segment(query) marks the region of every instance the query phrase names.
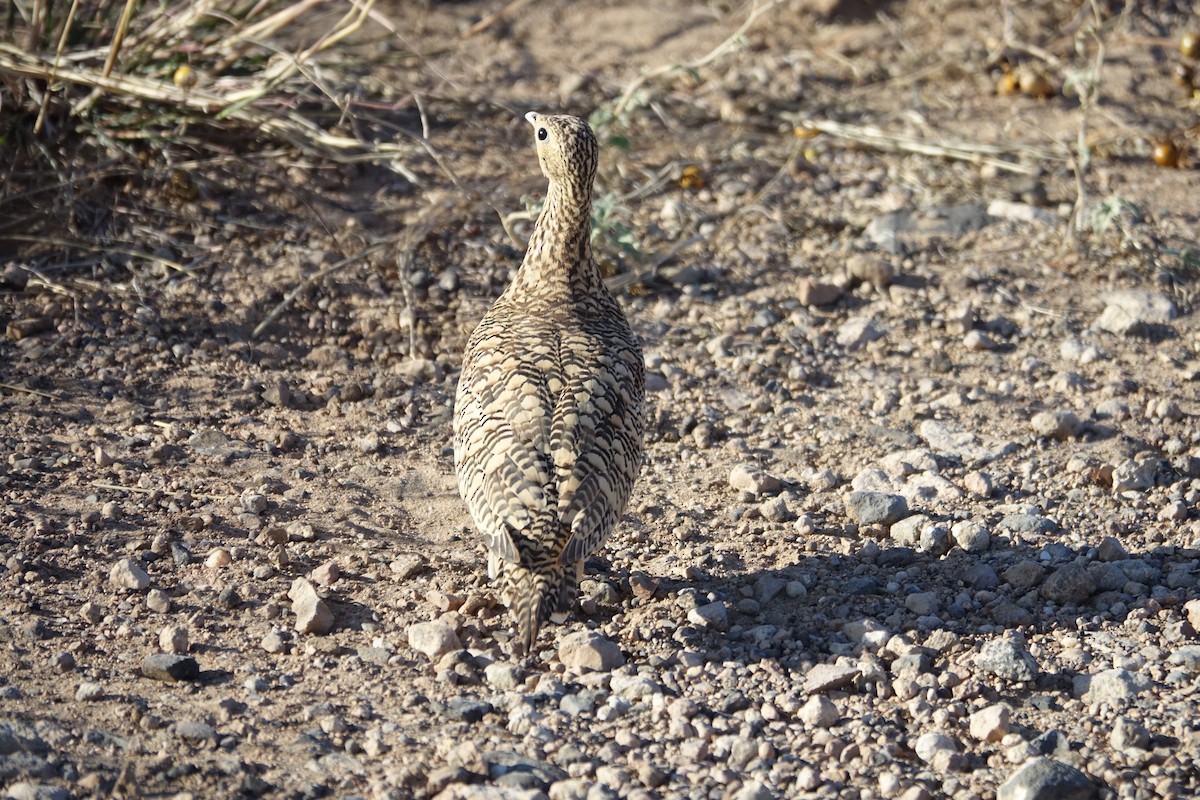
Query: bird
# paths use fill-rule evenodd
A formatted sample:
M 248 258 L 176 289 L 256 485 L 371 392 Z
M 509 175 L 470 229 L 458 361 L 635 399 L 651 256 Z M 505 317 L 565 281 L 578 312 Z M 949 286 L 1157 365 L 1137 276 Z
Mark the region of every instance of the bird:
M 530 657 L 545 620 L 564 623 L 578 592 L 585 560 L 605 543 L 623 514 L 643 459 L 645 368 L 641 345 L 616 299 L 607 288 L 592 250 L 590 215 L 599 148 L 593 130 L 579 117 L 531 112 L 524 116 L 533 127 L 538 162 L 548 184 L 546 198 L 515 276 L 468 338 L 456 391 L 453 419 L 453 450 L 458 489 L 488 550 L 488 573 L 515 622 L 518 646 Z

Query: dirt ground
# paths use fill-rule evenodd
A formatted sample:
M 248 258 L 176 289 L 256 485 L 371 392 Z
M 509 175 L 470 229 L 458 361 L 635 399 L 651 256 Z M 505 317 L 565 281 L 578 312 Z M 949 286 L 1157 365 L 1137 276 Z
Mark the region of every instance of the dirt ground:
M 504 4 L 471 1 L 381 4 L 400 34 L 370 27 L 325 76 L 414 144 L 399 165 L 323 162 L 265 142 L 220 160 L 168 164 L 171 181 L 114 180 L 84 226 L 124 243 L 99 257 L 0 237 L 0 696 L 0 787 L 13 797 L 905 797 L 1188 797 L 1200 795 L 1200 639 L 1200 325 L 1197 321 L 1197 103 L 1173 79 L 1181 37 L 1200 9 L 1189 3 L 784 2 L 766 9 L 726 48 L 753 7 L 720 3 L 530 2 L 465 39 L 464 32 Z M 487 587 L 484 551 L 456 491 L 450 444 L 450 411 L 464 339 L 514 272 L 543 187 L 524 111 L 594 114 L 604 145 L 597 188 L 597 248 L 646 351 L 650 387 L 646 463 L 625 520 L 598 559 L 572 619 L 543 632 L 536 664 L 512 661 L 510 621 Z M 1069 766 L 1086 787 L 1007 795 L 999 789 L 1041 754 Z M 333 616 L 329 633 L 297 631 L 296 579 L 311 580 Z M 588 669 L 567 639 L 586 630 L 618 645 L 624 661 Z M 145 657 L 164 652 L 194 657 L 199 675 L 162 681 L 144 675 Z M 419 652 L 411 626 L 443 619 L 462 646 Z M 1050 97 L 997 93 L 997 82 L 1028 69 L 1052 82 Z M 1185 151 L 1179 169 L 1155 166 L 1152 149 L 1169 138 Z M 907 511 L 877 517 L 860 490 L 903 501 Z M 995 641 L 1016 648 L 1016 668 L 988 661 Z M 154 227 L 122 208 L 155 208 Z

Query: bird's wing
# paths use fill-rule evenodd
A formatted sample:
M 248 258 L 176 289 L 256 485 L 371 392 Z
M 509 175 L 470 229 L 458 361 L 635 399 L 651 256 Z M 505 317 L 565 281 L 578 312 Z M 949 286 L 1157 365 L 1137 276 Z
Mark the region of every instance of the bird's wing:
M 551 449 L 558 488 L 558 508 L 563 527 L 571 533 L 564 543 L 559 560 L 564 565 L 586 559 L 606 541 L 624 510 L 641 463 L 642 435 L 643 368 L 640 351 L 634 346 L 613 347 L 595 339 L 562 356 L 566 381 L 551 428 Z
M 521 556 L 514 537 L 530 529 L 533 517 L 553 504 L 549 450 L 551 434 L 552 394 L 546 380 L 545 361 L 553 357 L 554 342 L 534 342 L 511 333 L 483 335 L 469 347 L 470 355 L 459 382 L 455 413 L 455 459 L 459 485 L 474 521 L 485 537 L 489 552 L 503 560 L 516 563 Z

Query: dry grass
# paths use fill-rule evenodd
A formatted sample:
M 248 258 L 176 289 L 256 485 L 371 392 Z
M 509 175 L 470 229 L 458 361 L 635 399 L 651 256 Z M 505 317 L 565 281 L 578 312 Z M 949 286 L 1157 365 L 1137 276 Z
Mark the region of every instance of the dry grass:
M 373 9 L 374 0 L 199 0 L 161 5 L 124 0 L 13 0 L 0 24 L 0 154 L 0 241 L 25 241 L 52 231 L 59 235 L 57 249 L 98 253 L 117 243 L 105 233 L 132 227 L 160 229 L 171 209 L 196 198 L 193 174 L 206 167 L 236 171 L 279 149 L 327 160 L 378 160 L 413 181 L 417 179 L 406 165 L 420 146 L 360 117 L 352 88 L 339 83 L 355 69 L 345 43 L 372 20 L 377 31 L 391 28 Z M 113 215 L 126 215 L 125 225 L 112 225 Z

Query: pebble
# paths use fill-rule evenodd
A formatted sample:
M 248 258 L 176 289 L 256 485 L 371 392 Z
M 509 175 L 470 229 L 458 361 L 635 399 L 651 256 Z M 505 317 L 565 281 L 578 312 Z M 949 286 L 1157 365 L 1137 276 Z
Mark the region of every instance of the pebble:
M 170 611 L 172 602 L 170 596 L 164 591 L 160 589 L 152 589 L 147 593 L 146 600 L 146 605 L 149 609 L 158 613 L 166 613 Z
M 752 778 L 742 785 L 732 796 L 733 800 L 774 800 L 776 794 L 770 788 L 760 781 Z
M 1041 596 L 1048 600 L 1061 604 L 1073 603 L 1078 604 L 1086 602 L 1096 591 L 1096 584 L 1089 571 L 1082 565 L 1073 563 L 1062 566 L 1050 574 L 1042 583 L 1039 590 Z
M 938 593 L 934 592 L 917 592 L 908 594 L 905 598 L 905 607 L 910 611 L 919 616 L 932 615 L 937 613 L 941 608 L 941 602 Z
M 1116 718 L 1110 738 L 1110 743 L 1116 750 L 1149 750 L 1151 737 L 1149 731 L 1143 726 L 1122 716 Z
M 206 558 L 205 563 L 207 568 L 214 571 L 222 569 L 230 564 L 232 560 L 230 552 L 223 548 L 217 548 L 212 550 Z
M 216 730 L 208 723 L 197 721 L 185 721 L 177 723 L 174 727 L 175 735 L 182 739 L 197 742 L 215 742 L 219 739 Z
M 886 289 L 894 280 L 896 272 L 895 268 L 891 262 L 874 254 L 864 253 L 854 253 L 846 259 L 846 272 L 854 280 L 871 285 L 874 289 L 881 290 Z
M 1036 662 L 1026 647 L 1024 639 L 1021 635 L 1016 633 L 993 639 L 984 643 L 975 657 L 975 664 L 979 669 L 1007 681 L 1020 682 L 1033 680 L 1038 671 Z
M 188 629 L 182 625 L 168 625 L 161 630 L 159 636 L 159 645 L 162 652 L 173 654 L 182 654 L 187 652 L 189 647 L 189 640 Z
M 264 636 L 261 642 L 261 647 L 267 652 L 273 654 L 279 654 L 287 651 L 287 642 L 282 631 L 274 630 Z
M 1105 704 L 1113 706 L 1122 705 L 1136 698 L 1142 689 L 1142 684 L 1128 669 L 1115 668 L 1090 675 L 1077 675 L 1074 680 L 1074 688 L 1076 696 L 1081 697 L 1086 703 Z
M 103 697 L 105 693 L 103 686 L 99 683 L 86 681 L 79 684 L 75 696 L 75 700 L 85 702 L 98 700 Z
M 886 335 L 886 330 L 878 325 L 875 321 L 867 317 L 852 317 L 838 327 L 835 337 L 836 342 L 848 352 L 854 352 L 869 343 L 878 340 Z
M 995 490 L 994 481 L 989 473 L 973 470 L 965 475 L 963 479 L 963 487 L 969 492 L 979 497 L 984 498 L 990 497 Z
M 850 519 L 862 525 L 879 525 L 887 527 L 908 515 L 908 507 L 904 496 L 872 491 L 853 491 L 846 497 L 845 506 Z
M 340 576 L 340 571 L 338 565 L 332 560 L 321 565 L 312 571 L 311 576 L 312 580 L 323 586 L 328 586 L 337 581 Z
M 1063 441 L 1075 436 L 1081 428 L 1081 423 L 1079 419 L 1074 413 L 1064 410 L 1057 411 L 1045 411 L 1035 414 L 1031 420 L 1031 427 L 1035 435 L 1044 438 Z
M 198 679 L 200 675 L 200 667 L 195 657 L 164 653 L 146 655 L 141 664 L 141 672 L 145 677 L 166 682 L 189 681 Z
M 723 601 L 715 601 L 690 610 L 687 614 L 688 621 L 702 627 L 722 631 L 728 629 L 728 609 Z
M 811 727 L 828 728 L 836 724 L 839 718 L 838 710 L 832 701 L 824 695 L 813 694 L 800 710 L 799 715 L 800 719 Z
M 114 564 L 109 573 L 109 583 L 116 588 L 135 590 L 139 591 L 146 588 L 150 583 L 150 576 L 132 559 L 126 558 L 120 560 Z
M 71 796 L 70 792 L 63 788 L 47 784 L 41 784 L 25 781 L 20 781 L 10 784 L 4 791 L 4 797 L 8 800 L 70 800 Z
M 967 332 L 964 337 L 962 343 L 965 348 L 969 350 L 980 351 L 994 351 L 999 349 L 999 344 L 986 333 L 976 329 Z
M 1119 335 L 1141 335 L 1149 332 L 1152 326 L 1168 324 L 1176 315 L 1176 310 L 1172 301 L 1165 295 L 1156 292 L 1141 290 L 1118 290 L 1102 293 L 1100 298 L 1106 305 L 1103 311 L 1093 324 L 1096 329 Z
M 963 520 L 953 524 L 951 528 L 951 535 L 956 545 L 968 553 L 975 554 L 987 552 L 991 545 L 991 538 L 987 528 L 982 523 L 972 520 Z
M 861 675 L 861 670 L 856 666 L 850 666 L 838 664 L 818 664 L 813 667 L 805 674 L 804 691 L 809 694 L 817 694 L 846 687 L 854 682 Z
M 951 737 L 941 732 L 928 732 L 919 736 L 914 743 L 913 748 L 919 758 L 927 763 L 932 763 L 940 751 L 947 751 L 951 753 L 958 753 L 958 743 Z
M 79 611 L 80 615 L 84 620 L 93 625 L 100 621 L 104 615 L 102 607 L 98 604 L 92 601 L 87 601 L 81 606 Z
M 1200 673 L 1200 645 L 1187 645 L 1174 650 L 1169 656 L 1168 661 L 1173 665 L 1179 666 L 1191 673 Z M 1197 627 L 1193 624 L 1193 628 Z
M 1002 578 L 1018 592 L 1024 592 L 1040 584 L 1045 579 L 1045 568 L 1037 562 L 1030 559 L 1023 559 L 1013 564 L 1002 573 Z
M 302 633 L 309 633 L 323 636 L 333 628 L 335 621 L 334 615 L 328 605 L 318 594 L 312 583 L 303 578 L 295 578 L 287 594 L 292 601 L 292 611 L 296 614 L 295 631 Z
M 999 742 L 1011 729 L 1010 723 L 1011 709 L 1005 704 L 994 704 L 972 713 L 969 719 L 969 732 L 972 737 L 982 742 Z
M 1028 762 L 1013 774 L 1000 788 L 996 800 L 1090 800 L 1098 795 L 1096 786 L 1090 782 L 1082 772 L 1062 762 L 1046 758 L 1037 758 Z
M 740 491 L 746 491 L 756 495 L 763 495 L 778 491 L 782 483 L 776 478 L 769 475 L 761 469 L 755 466 L 747 464 L 737 464 L 730 470 L 729 481 L 731 488 Z
M 591 631 L 580 631 L 563 636 L 557 651 L 560 662 L 569 669 L 579 672 L 587 671 L 602 672 L 609 672 L 625 664 L 625 658 L 618 645 L 597 632 Z
M 1140 491 L 1152 488 L 1155 483 L 1159 465 L 1158 460 L 1154 458 L 1145 458 L 1139 460 L 1131 459 L 1123 461 L 1114 467 L 1112 473 L 1112 490 L 1115 495 L 1131 491 Z
M 70 672 L 76 667 L 76 660 L 72 654 L 64 651 L 56 653 L 50 657 L 50 666 L 55 670 L 59 672 Z
M 842 297 L 842 289 L 835 284 L 818 281 L 806 277 L 800 279 L 797 284 L 797 297 L 800 303 L 805 306 L 827 306 L 835 303 Z
M 520 688 L 523 684 L 523 673 L 519 666 L 510 663 L 498 662 L 493 662 L 484 667 L 484 673 L 487 684 L 500 691 L 511 691 Z
M 446 621 L 442 619 L 437 619 L 431 621 L 415 623 L 407 627 L 407 637 L 409 646 L 425 655 L 432 661 L 438 660 L 448 653 L 462 649 L 462 645 L 453 627 Z
M 1108 562 L 1124 560 L 1129 558 L 1129 554 L 1119 540 L 1111 536 L 1107 536 L 1101 541 L 1098 551 L 1098 557 L 1101 561 Z

